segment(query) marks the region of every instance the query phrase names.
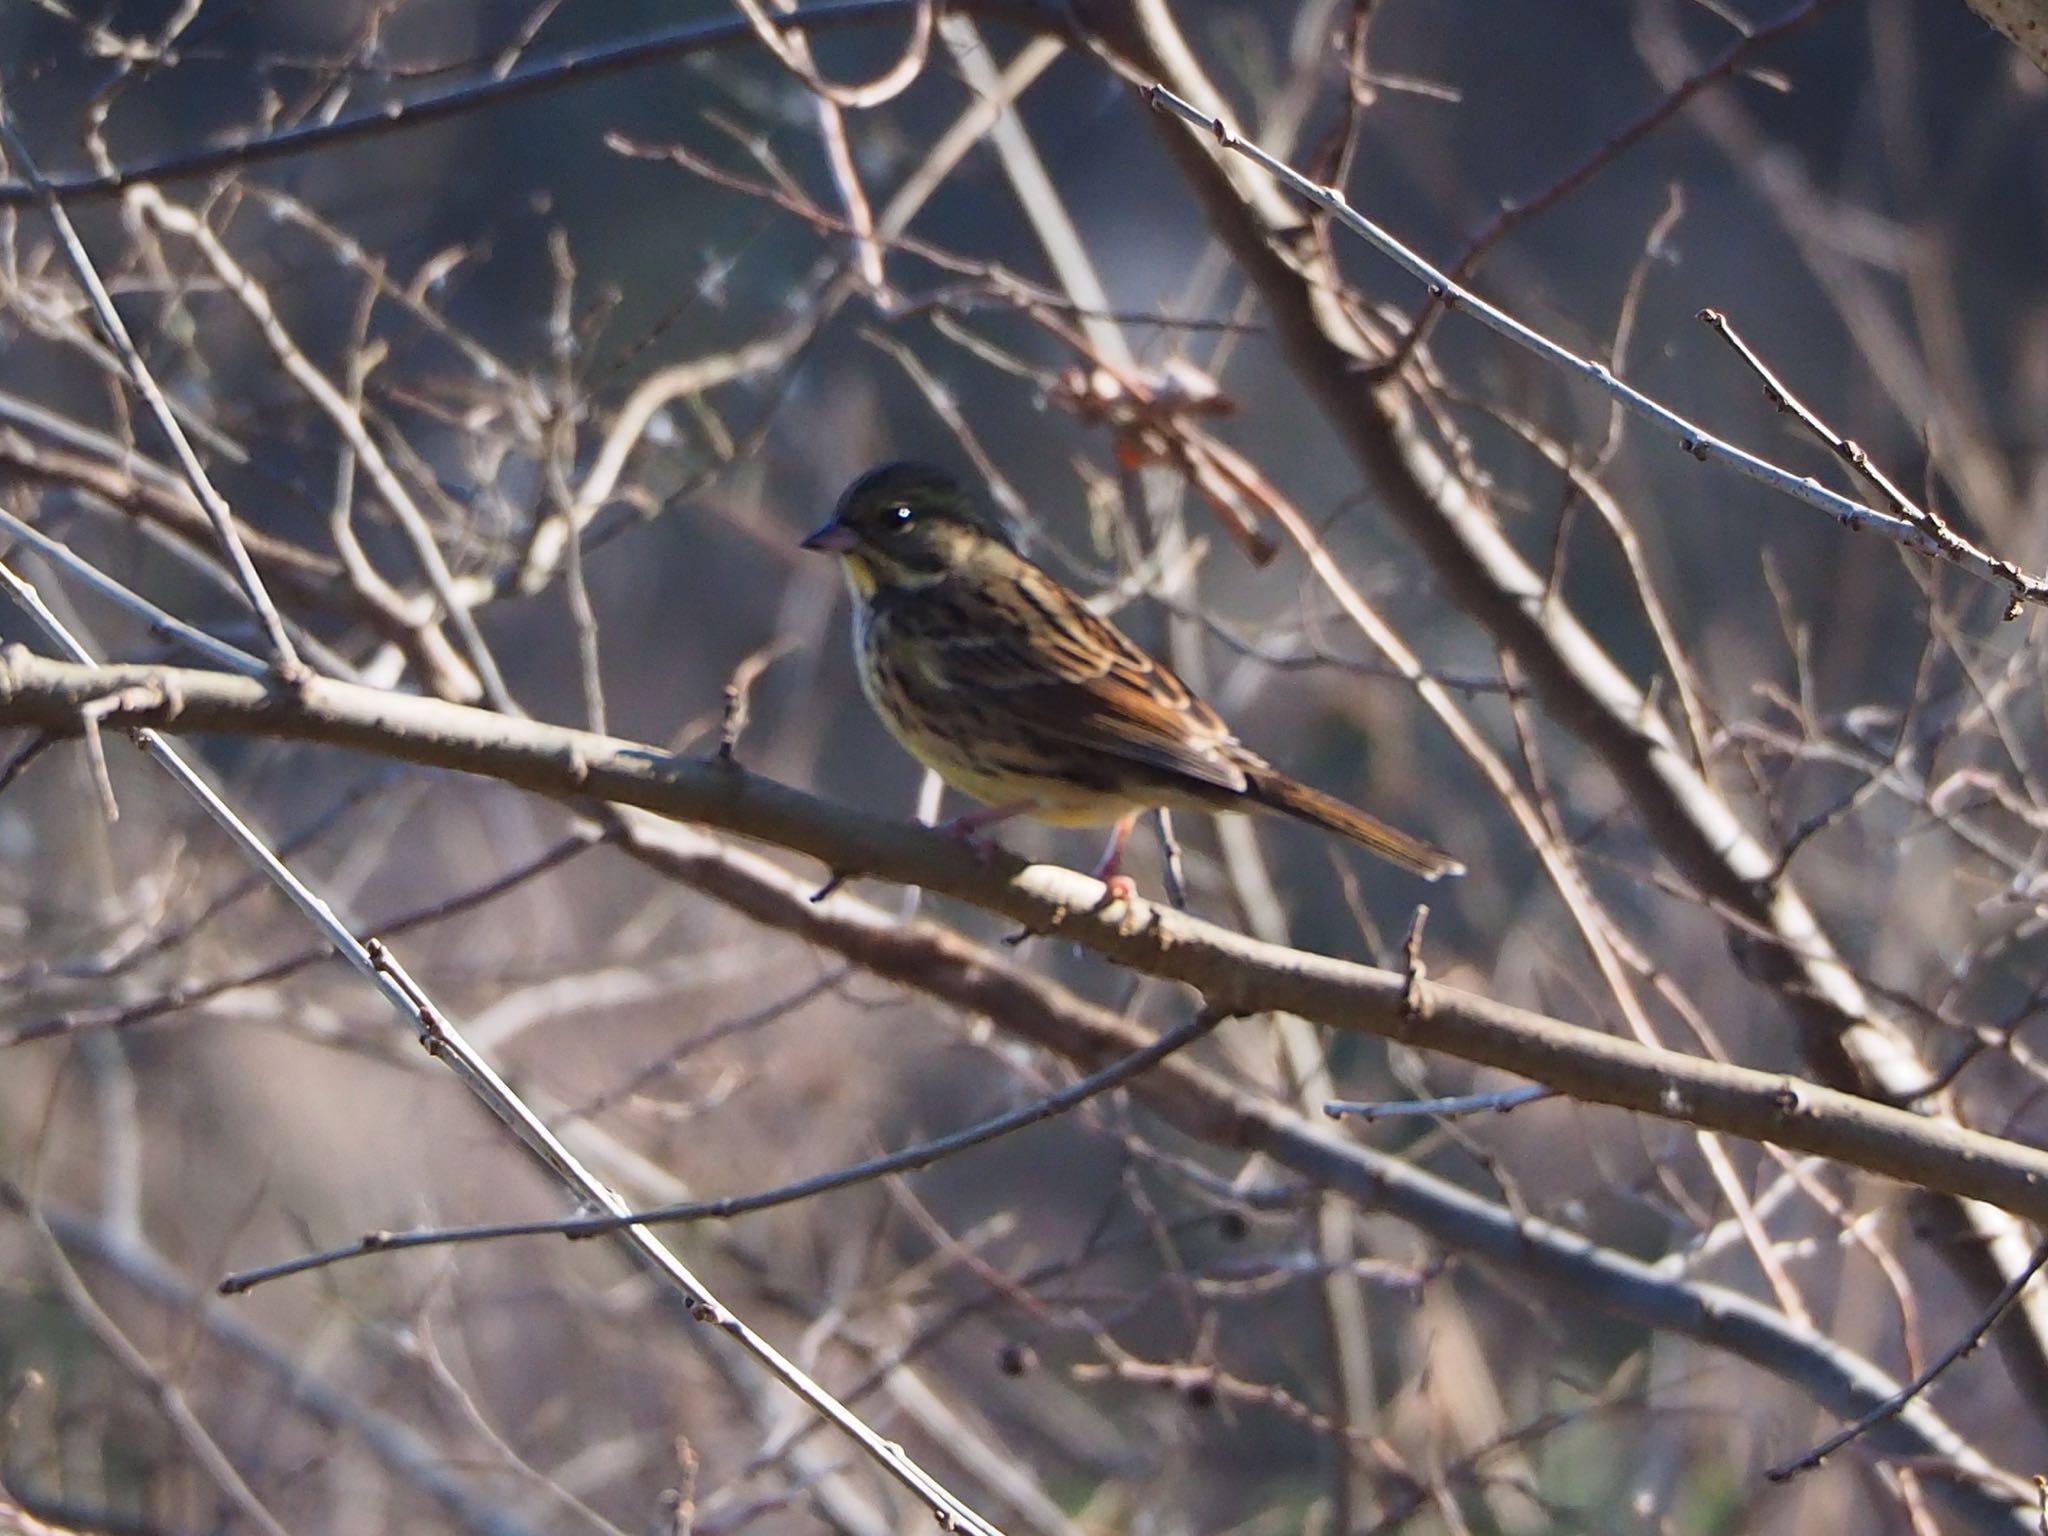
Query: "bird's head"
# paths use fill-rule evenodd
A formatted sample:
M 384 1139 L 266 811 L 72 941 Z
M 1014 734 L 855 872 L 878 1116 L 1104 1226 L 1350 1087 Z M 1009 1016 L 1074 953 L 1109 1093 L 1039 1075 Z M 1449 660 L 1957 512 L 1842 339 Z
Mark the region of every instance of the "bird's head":
M 864 598 L 879 590 L 913 589 L 929 585 L 974 564 L 1012 553 L 1008 538 L 949 473 L 925 464 L 899 462 L 881 465 L 857 478 L 840 497 L 831 520 L 803 541 L 802 548 L 840 554 L 855 588 Z

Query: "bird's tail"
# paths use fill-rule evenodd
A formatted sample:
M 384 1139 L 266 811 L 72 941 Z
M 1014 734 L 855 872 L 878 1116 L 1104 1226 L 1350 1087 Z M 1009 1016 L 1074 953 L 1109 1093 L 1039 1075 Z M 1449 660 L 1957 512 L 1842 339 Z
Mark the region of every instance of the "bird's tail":
M 1260 805 L 1346 837 L 1381 857 L 1429 880 L 1466 873 L 1462 863 L 1427 842 L 1391 826 L 1328 795 L 1271 770 L 1248 775 L 1247 796 Z

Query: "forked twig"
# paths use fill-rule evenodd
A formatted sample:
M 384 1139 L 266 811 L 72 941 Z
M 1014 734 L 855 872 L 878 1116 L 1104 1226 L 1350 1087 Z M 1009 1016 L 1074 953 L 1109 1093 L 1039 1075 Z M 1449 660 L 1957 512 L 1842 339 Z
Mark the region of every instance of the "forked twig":
M 1162 1033 L 1152 1042 L 1063 1089 L 959 1131 L 859 1163 L 757 1193 L 649 1207 L 621 1215 L 604 1215 L 369 1233 L 356 1242 L 226 1276 L 219 1285 L 224 1294 L 241 1294 L 269 1282 L 371 1254 L 458 1245 L 542 1234 L 584 1239 L 614 1233 L 631 1225 L 726 1220 L 917 1169 L 1055 1117 L 1116 1088 L 1211 1032 L 1227 1015 L 1220 1010 L 1204 1009 L 1184 1024 Z
M 445 1063 L 546 1168 L 590 1207 L 629 1220 L 632 1213 L 622 1197 L 595 1175 L 509 1085 L 405 971 L 385 945 L 365 943 L 270 848 L 155 729 L 132 726 L 129 733 L 139 748 L 193 796 L 244 856 L 261 869 L 416 1031 L 430 1054 Z M 898 1444 L 884 1437 L 712 1294 L 684 1263 L 646 1228 L 625 1225 L 618 1234 L 638 1259 L 687 1298 L 693 1315 L 733 1339 L 808 1406 L 847 1434 L 882 1468 L 920 1499 L 945 1528 L 983 1536 L 1000 1536 L 999 1531 L 939 1481 Z M 93 658 L 43 604 L 24 605 L 54 646 L 80 665 L 93 665 Z
M 2048 580 L 2030 575 L 1958 536 L 1952 542 L 1939 538 L 1914 519 L 1863 504 L 1786 470 L 1715 435 L 1618 378 L 1606 364 L 1574 353 L 1455 282 L 1353 208 L 1339 190 L 1314 182 L 1230 129 L 1220 117 L 1202 111 L 1163 85 L 1152 84 L 1145 94 L 1152 105 L 1210 133 L 1220 146 L 1255 163 L 1300 197 L 1316 204 L 1425 284 L 1448 308 L 1465 310 L 1496 332 L 1543 359 L 1594 384 L 1626 408 L 1672 433 L 1686 452 L 1702 462 L 1719 462 L 1747 477 L 1832 515 L 1847 528 L 1872 530 L 1922 554 L 1945 559 L 1979 577 L 2013 590 L 2014 610 L 2022 603 L 2048 604 Z
M 1765 1475 L 1773 1481 L 1783 1481 L 1820 1466 L 1824 1459 L 1904 1408 L 1945 1371 L 1978 1348 L 1992 1329 L 2044 1267 L 2048 1267 L 2048 1242 L 2036 1249 L 2030 1262 L 2007 1282 L 1973 1327 L 1914 1380 L 1800 1458 L 1770 1468 Z
M 4 102 L 0 102 L 0 141 L 32 188 L 53 226 L 61 249 L 106 339 L 119 358 L 130 383 L 145 402 L 172 449 L 187 482 L 207 518 L 242 591 L 264 627 L 279 675 L 290 681 L 306 672 L 280 616 L 236 529 L 232 510 L 212 483 L 168 401 L 137 348 L 54 188 L 46 181 L 17 131 Z
M 1765 396 L 1776 409 L 1794 419 L 1845 465 L 1856 481 L 1868 488 L 1895 516 L 1919 528 L 1951 563 L 1963 563 L 1973 549 L 1937 512 L 1914 502 L 1879 469 L 1860 445 L 1838 433 L 1788 389 L 1736 331 L 1724 312 L 1706 307 L 1696 317 L 1723 338 L 1763 384 Z M 2008 561 L 1998 561 L 2014 591 L 2005 618 L 2015 619 L 2026 596 L 2026 577 Z

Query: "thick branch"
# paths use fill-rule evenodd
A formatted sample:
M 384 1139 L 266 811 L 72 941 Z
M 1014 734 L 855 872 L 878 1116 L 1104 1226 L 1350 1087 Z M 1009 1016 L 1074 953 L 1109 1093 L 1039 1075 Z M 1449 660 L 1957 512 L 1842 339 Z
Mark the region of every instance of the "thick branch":
M 1266 173 L 1163 117 L 1166 145 L 1207 219 L 1263 303 L 1290 369 L 1347 447 L 1383 511 L 1408 534 L 1459 606 L 1517 658 L 1550 714 L 1585 745 L 1613 774 L 1652 841 L 1713 908 L 1729 915 L 1758 975 L 1784 998 L 1813 1071 L 1835 1086 L 1901 1101 L 1920 1096 L 1931 1074 L 1906 1032 L 1872 1001 L 1797 886 L 1721 793 L 1680 749 L 1654 706 L 1507 538 L 1483 497 L 1462 479 L 1418 424 L 1412 399 L 1400 377 L 1370 383 L 1389 348 L 1369 331 L 1322 243 L 1301 237 L 1301 204 L 1280 191 Z M 1161 0 L 1079 0 L 1080 17 L 1105 39 L 1134 87 L 1156 82 L 1208 109 L 1220 101 Z M 1959 1214 L 1978 1242 L 1952 1245 L 1952 1263 L 1992 1290 L 2028 1262 L 2034 1240 L 1998 1213 L 1967 1204 Z M 1999 1335 L 2017 1371 L 2036 1391 L 2048 1391 L 2048 1298 L 2024 1304 L 2028 1329 Z M 1955 1113 L 1946 1095 L 1923 1100 L 1940 1117 Z
M 237 143 L 181 150 L 104 174 L 49 178 L 51 189 L 68 201 L 112 196 L 134 185 L 166 183 L 222 173 L 463 115 L 691 55 L 754 43 L 757 31 L 745 17 L 734 16 L 681 26 L 633 39 L 574 50 L 501 76 L 489 76 L 433 95 L 377 106 L 356 116 L 311 122 Z M 800 11 L 776 13 L 769 18 L 775 27 L 794 33 L 815 33 L 865 25 L 881 20 L 913 20 L 922 0 L 829 0 Z M 20 183 L 0 182 L 0 208 L 33 202 L 34 190 Z M 1043 19 L 1032 11 L 1024 19 L 1035 22 Z
M 1421 988 L 1423 1007 L 1410 1007 L 1408 976 L 1250 939 L 1165 908 L 1108 902 L 1104 885 L 1070 871 L 1002 855 L 987 859 L 942 834 L 830 804 L 722 761 L 673 758 L 647 746 L 451 704 L 318 678 L 296 688 L 229 674 L 145 666 L 92 667 L 49 661 L 12 646 L 0 654 L 0 725 L 79 735 L 91 714 L 101 727 L 146 726 L 173 733 L 222 733 L 318 742 L 483 776 L 563 799 L 597 798 L 717 827 L 808 854 L 841 875 L 869 875 L 926 888 L 1086 945 L 1133 969 L 1189 985 L 1228 1012 L 1276 1010 L 1446 1053 L 1531 1078 L 1585 1101 L 1609 1104 L 1822 1155 L 1913 1184 L 1990 1203 L 2037 1220 L 2048 1220 L 2048 1153 L 1778 1074 L 1711 1062 L 1641 1045 L 1432 982 Z
M 2048 73 L 2048 0 L 1966 0 L 1971 9 L 2010 40 L 2038 69 Z
M 1179 1055 L 1132 1082 L 1128 1091 L 1182 1133 L 1211 1144 L 1259 1152 L 1315 1186 L 1407 1222 L 1432 1240 L 1611 1316 L 1691 1339 L 1750 1362 L 1846 1418 L 1858 1417 L 1895 1395 L 1898 1386 L 1861 1356 L 1794 1324 L 1768 1306 L 1718 1286 L 1676 1279 L 1546 1220 L 1520 1217 L 1395 1156 L 1373 1150 L 1278 1103 L 1258 1098 Z M 933 922 L 899 923 L 868 903 L 843 896 L 815 904 L 791 875 L 760 856 L 701 832 L 628 814 L 621 847 L 648 866 L 763 924 L 827 948 L 874 973 L 989 1018 L 1007 1032 L 1058 1053 L 1085 1071 L 1097 1068 L 1145 1044 L 1143 1029 Z M 1938 1471 L 1944 1462 L 1961 1474 L 1946 1494 L 1970 1529 L 2033 1531 L 2026 1485 L 1991 1466 L 1921 1398 L 1876 1428 L 1873 1449 Z

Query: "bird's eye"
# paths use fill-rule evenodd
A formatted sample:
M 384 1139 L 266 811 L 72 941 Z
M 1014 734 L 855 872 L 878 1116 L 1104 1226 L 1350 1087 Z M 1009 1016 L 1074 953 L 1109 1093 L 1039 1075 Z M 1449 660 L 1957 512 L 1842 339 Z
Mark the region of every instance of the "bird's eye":
M 910 522 L 913 517 L 913 510 L 907 506 L 898 506 L 892 510 L 891 515 L 896 526 L 901 526 Z

